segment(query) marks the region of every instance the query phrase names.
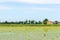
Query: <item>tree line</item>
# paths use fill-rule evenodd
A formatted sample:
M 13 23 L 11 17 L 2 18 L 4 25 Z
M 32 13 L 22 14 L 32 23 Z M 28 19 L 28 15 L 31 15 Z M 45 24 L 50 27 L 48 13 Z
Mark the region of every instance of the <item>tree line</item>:
M 0 22 L 0 24 L 47 24 L 48 19 L 44 19 L 43 22 L 39 21 L 32 20 L 28 20 L 16 22 L 10 22 L 6 21 L 4 22 Z M 58 24 L 58 21 L 55 21 L 55 24 Z
M 40 21 L 36 22 L 38 21 L 32 20 L 25 20 L 25 21 L 13 22 L 4 21 L 6 22 L 0 22 L 0 24 L 42 24 L 42 22 Z

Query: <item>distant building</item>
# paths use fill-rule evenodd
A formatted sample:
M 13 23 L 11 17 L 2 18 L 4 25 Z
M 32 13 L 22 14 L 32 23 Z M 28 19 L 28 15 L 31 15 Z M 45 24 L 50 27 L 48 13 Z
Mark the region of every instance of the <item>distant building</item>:
M 54 24 L 54 22 L 52 21 L 47 21 L 47 24 Z

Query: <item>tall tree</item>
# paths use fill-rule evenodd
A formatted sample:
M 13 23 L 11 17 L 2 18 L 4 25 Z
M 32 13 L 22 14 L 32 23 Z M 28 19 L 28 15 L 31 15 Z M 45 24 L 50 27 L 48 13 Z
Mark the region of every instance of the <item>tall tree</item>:
M 24 22 L 23 21 L 19 21 L 19 24 L 24 24 Z
M 5 24 L 8 24 L 8 21 L 5 21 Z
M 28 20 L 27 20 L 23 22 L 25 23 L 23 24 L 28 24 Z
M 44 19 L 43 22 L 43 24 L 47 24 L 48 19 Z
M 33 20 L 32 19 L 31 24 L 35 24 L 35 21 Z
M 55 24 L 58 24 L 58 21 L 55 21 Z
M 42 24 L 42 22 L 40 21 L 37 23 Z
M 36 20 L 35 24 L 39 24 Z

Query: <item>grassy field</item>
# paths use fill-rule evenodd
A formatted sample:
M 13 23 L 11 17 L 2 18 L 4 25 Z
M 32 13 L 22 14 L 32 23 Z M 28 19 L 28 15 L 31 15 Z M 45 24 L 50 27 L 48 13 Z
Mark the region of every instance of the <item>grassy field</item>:
M 0 24 L 0 40 L 60 40 L 60 26 L 58 25 L 59 26 L 55 25 L 25 25 L 13 24 Z

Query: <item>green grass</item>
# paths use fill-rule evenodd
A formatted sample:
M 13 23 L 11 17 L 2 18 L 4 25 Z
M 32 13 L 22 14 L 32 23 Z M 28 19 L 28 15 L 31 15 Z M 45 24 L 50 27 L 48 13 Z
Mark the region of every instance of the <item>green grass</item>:
M 37 27 L 42 27 L 49 26 L 47 27 L 51 26 L 50 27 L 52 26 L 57 27 L 55 26 L 59 27 L 60 25 L 60 24 L 53 24 L 49 25 L 39 24 L 0 24 L 0 27 L 3 26 L 11 27 L 9 26 L 15 27 L 19 27 L 26 26 L 27 27 L 28 26 L 33 27 L 37 26 L 35 27 L 39 26 Z
M 60 25 L 44 25 L 36 24 L 38 25 L 32 24 L 22 24 L 24 25 L 20 24 L 0 24 L 0 40 L 60 40 Z

